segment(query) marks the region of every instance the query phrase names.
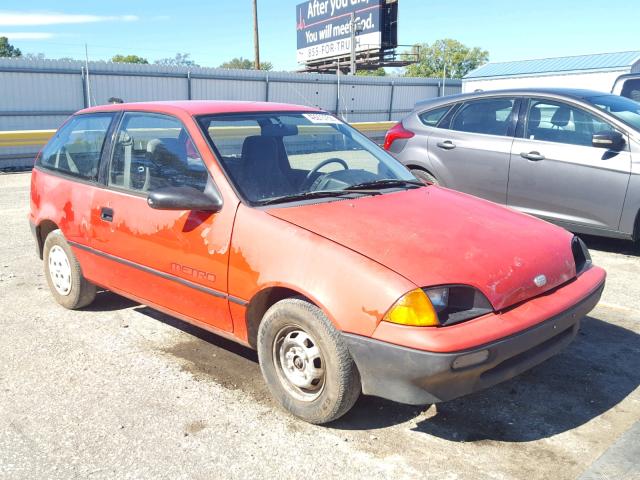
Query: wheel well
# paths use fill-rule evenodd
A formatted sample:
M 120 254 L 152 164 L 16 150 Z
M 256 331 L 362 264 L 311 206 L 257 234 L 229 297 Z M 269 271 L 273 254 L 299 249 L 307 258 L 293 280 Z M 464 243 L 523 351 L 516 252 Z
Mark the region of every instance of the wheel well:
M 408 164 L 405 166 L 411 170 L 419 170 L 423 171 L 427 173 L 433 177 L 436 178 L 434 174 L 432 172 L 420 165 L 410 164 Z
M 43 257 L 43 250 L 45 241 L 48 235 L 53 231 L 59 228 L 53 221 L 47 220 L 43 220 L 36 228 L 36 238 L 38 250 L 39 255 L 41 260 Z
M 636 215 L 632 239 L 634 241 L 640 241 L 640 210 L 639 210 Z
M 246 314 L 247 334 L 249 344 L 255 349 L 257 345 L 257 341 L 258 329 L 262 319 L 267 310 L 273 305 L 279 301 L 288 298 L 301 298 L 312 303 L 308 298 L 296 291 L 288 288 L 280 287 L 272 287 L 261 291 L 252 298 L 247 308 Z

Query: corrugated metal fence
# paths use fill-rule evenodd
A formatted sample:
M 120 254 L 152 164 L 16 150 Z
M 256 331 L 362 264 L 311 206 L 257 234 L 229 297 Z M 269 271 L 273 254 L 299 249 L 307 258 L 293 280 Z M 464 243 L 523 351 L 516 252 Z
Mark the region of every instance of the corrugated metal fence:
M 157 100 L 200 99 L 248 100 L 292 103 L 315 106 L 337 114 L 349 122 L 398 120 L 412 109 L 417 100 L 461 92 L 461 80 L 447 80 L 443 92 L 441 79 L 390 77 L 361 77 L 244 70 L 235 70 L 94 62 L 89 62 L 89 84 L 87 89 L 86 74 L 83 62 L 71 61 L 6 59 L 0 59 L 0 131 L 15 130 L 36 130 L 57 128 L 68 115 L 87 106 L 107 103 L 109 97 L 118 97 L 128 102 Z M 29 147 L 12 147 L 11 151 L 0 152 L 0 157 L 27 155 L 34 151 Z

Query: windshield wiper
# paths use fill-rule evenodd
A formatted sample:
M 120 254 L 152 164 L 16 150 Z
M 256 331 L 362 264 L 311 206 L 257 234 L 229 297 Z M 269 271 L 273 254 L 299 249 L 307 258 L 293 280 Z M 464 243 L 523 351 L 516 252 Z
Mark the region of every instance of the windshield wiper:
M 295 194 L 285 195 L 271 198 L 259 201 L 259 205 L 268 205 L 316 198 L 339 197 L 347 195 L 360 194 L 380 194 L 376 191 L 367 192 L 360 189 L 352 192 L 350 188 L 345 190 L 323 190 L 303 192 Z
M 344 190 L 351 191 L 355 191 L 367 189 L 377 189 L 395 187 L 422 187 L 426 186 L 423 182 L 416 180 L 388 179 L 380 179 L 378 180 L 370 181 L 357 184 L 350 186 Z

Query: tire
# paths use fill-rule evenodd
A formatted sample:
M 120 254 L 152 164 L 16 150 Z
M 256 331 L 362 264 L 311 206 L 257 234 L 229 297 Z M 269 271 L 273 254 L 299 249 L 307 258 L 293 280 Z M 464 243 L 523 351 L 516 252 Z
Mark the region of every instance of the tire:
M 300 298 L 291 298 L 276 302 L 265 314 L 259 328 L 257 346 L 261 370 L 271 393 L 281 406 L 294 415 L 312 424 L 325 424 L 340 417 L 350 410 L 360 395 L 361 389 L 360 377 L 355 364 L 339 333 L 319 308 Z M 299 384 L 307 382 L 304 386 Z
M 439 185 L 440 184 L 438 180 L 436 178 L 426 171 L 421 169 L 411 169 L 411 173 L 419 179 L 427 182 L 431 184 Z
M 44 266 L 46 279 L 53 296 L 59 304 L 68 309 L 80 309 L 92 303 L 96 295 L 96 287 L 83 277 L 80 266 L 69 245 L 60 230 L 58 229 L 49 233 L 44 244 Z

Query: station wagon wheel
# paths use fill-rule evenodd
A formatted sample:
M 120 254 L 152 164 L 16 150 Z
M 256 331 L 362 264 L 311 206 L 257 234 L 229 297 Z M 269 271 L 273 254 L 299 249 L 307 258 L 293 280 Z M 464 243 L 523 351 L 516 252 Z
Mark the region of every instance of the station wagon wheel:
M 325 375 L 324 368 L 324 362 L 321 351 L 314 339 L 300 327 L 296 325 L 283 327 L 277 334 L 273 346 L 273 360 L 282 383 L 291 395 L 302 401 L 312 401 L 320 395 L 324 386 Z
M 257 347 L 261 370 L 271 393 L 281 406 L 297 417 L 314 424 L 328 423 L 344 415 L 354 404 L 361 392 L 360 377 L 356 366 L 339 332 L 321 309 L 302 298 L 288 298 L 280 301 L 270 307 L 264 315 L 258 330 Z
M 68 309 L 77 309 L 89 305 L 94 299 L 96 295 L 96 287 L 83 277 L 80 265 L 71 248 L 60 230 L 54 230 L 46 237 L 43 250 L 45 276 L 51 292 L 57 302 Z
M 412 169 L 411 168 L 411 173 L 417 178 L 431 184 L 438 185 L 441 183 L 432 175 L 426 171 L 422 169 L 416 168 Z

